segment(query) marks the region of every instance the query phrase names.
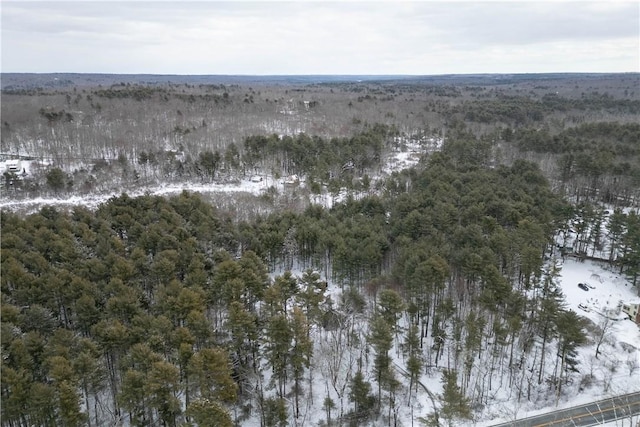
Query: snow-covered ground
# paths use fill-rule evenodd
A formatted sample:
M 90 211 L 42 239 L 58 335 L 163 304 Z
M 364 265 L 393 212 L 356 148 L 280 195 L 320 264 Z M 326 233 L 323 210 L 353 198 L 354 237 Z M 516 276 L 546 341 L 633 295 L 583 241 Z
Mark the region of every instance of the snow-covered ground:
M 142 187 L 132 191 L 127 191 L 128 195 L 132 197 L 141 196 L 145 194 L 158 195 L 171 195 L 178 194 L 185 190 L 200 193 L 248 193 L 256 195 L 260 195 L 272 185 L 282 189 L 282 183 L 270 177 L 265 177 L 262 182 L 253 182 L 248 178 L 233 184 L 224 184 L 212 183 L 208 184 L 194 183 L 166 184 L 156 186 Z M 29 199 L 9 199 L 4 197 L 0 198 L 0 209 L 5 209 L 35 211 L 45 205 L 67 207 L 81 205 L 93 209 L 115 196 L 119 196 L 121 192 L 114 191 L 99 194 L 85 195 L 63 195 L 59 197 L 41 197 Z
M 640 423 L 640 416 L 636 416 L 631 420 L 627 418 L 598 425 L 601 427 L 637 427 Z
M 567 302 L 567 308 L 572 309 L 597 324 L 602 322 L 608 318 L 616 327 L 618 339 L 635 346 L 640 346 L 640 337 L 637 333 L 639 328 L 630 321 L 625 321 L 629 317 L 620 311 L 622 302 L 636 301 L 640 299 L 636 293 L 636 289 L 622 276 L 613 271 L 607 270 L 590 261 L 581 262 L 577 259 L 567 258 L 562 267 L 562 290 Z M 583 283 L 589 286 L 588 291 L 581 289 L 577 283 Z M 583 310 L 577 306 L 581 304 L 587 307 L 589 311 Z
M 5 160 L 0 162 L 0 175 L 2 175 L 6 172 L 12 172 L 19 176 L 23 174 L 27 175 L 31 175 L 33 173 L 33 169 L 42 166 L 48 165 L 48 161 L 21 160 Z
M 495 407 L 491 407 L 482 414 L 483 419 L 467 424 L 482 427 L 545 413 L 553 410 L 566 408 L 630 392 L 640 391 L 640 327 L 618 310 L 620 301 L 638 301 L 637 288 L 632 287 L 626 279 L 615 272 L 592 261 L 581 262 L 568 257 L 562 264 L 560 283 L 562 291 L 565 296 L 566 307 L 589 319 L 594 325 L 605 330 L 603 341 L 598 358 L 594 357 L 599 334 L 592 335 L 590 343 L 578 349 L 579 371 L 577 382 L 590 374 L 594 376 L 589 386 L 580 387 L 576 384 L 571 388 L 576 391 L 562 397 L 556 406 L 537 407 L 535 403 L 520 402 L 496 399 Z M 612 427 L 629 426 L 629 419 L 607 424 Z M 577 283 L 588 283 L 595 288 L 585 291 L 578 287 Z M 578 307 L 579 303 L 590 307 L 588 313 Z
M 497 424 L 537 415 L 640 390 L 640 327 L 618 311 L 619 301 L 637 300 L 637 289 L 632 287 L 624 277 L 592 261 L 582 262 L 568 258 L 563 264 L 559 281 L 565 300 L 565 307 L 575 311 L 590 320 L 593 326 L 606 328 L 598 359 L 595 354 L 597 336 L 590 334 L 590 342 L 578 350 L 579 372 L 556 404 L 554 399 L 529 402 L 524 397 L 518 402 L 511 390 L 505 388 L 496 392 L 493 402 L 476 414 L 476 420 L 465 422 L 458 420 L 455 425 L 462 427 L 487 427 Z M 417 418 L 426 416 L 433 412 L 433 402 L 426 390 L 435 395 L 442 392 L 441 371 L 435 368 L 430 375 L 422 374 L 418 393 L 413 395 L 410 406 L 406 389 L 398 393 L 396 406 L 398 413 L 399 426 L 416 426 L 421 425 Z M 314 403 L 308 402 L 303 411 L 303 419 L 290 425 L 315 426 L 326 417 L 326 412 L 321 408 L 324 397 L 329 395 L 339 407 L 340 399 L 328 385 L 319 367 L 314 375 L 313 389 Z M 315 330 L 315 357 L 329 357 L 327 346 L 331 333 Z M 395 345 L 391 352 L 397 377 L 401 379 L 404 371 L 405 361 Z M 604 424 L 609 427 L 635 427 L 640 420 L 640 416 L 635 416 L 633 425 L 628 418 Z M 336 303 L 340 300 L 340 287 L 323 276 L 330 283 L 327 292 Z M 365 339 L 367 318 L 362 318 L 354 330 Z M 342 347 L 343 356 L 347 360 L 353 352 L 354 361 L 359 355 L 358 350 Z M 257 416 L 241 424 L 249 427 L 260 426 Z M 382 426 L 388 424 L 381 419 L 370 421 L 366 426 Z M 587 282 L 595 288 L 587 291 L 578 288 L 577 284 Z M 581 382 L 587 375 L 594 375 L 589 385 L 581 386 Z M 301 277 L 304 269 L 296 266 L 293 271 L 294 276 Z M 578 304 L 589 304 L 591 310 L 586 312 L 578 308 Z M 347 397 L 342 397 L 346 410 L 350 408 Z M 365 377 L 374 385 L 375 378 Z M 278 270 L 272 277 L 284 273 Z M 342 369 L 349 369 L 346 361 Z M 333 410 L 334 419 L 339 411 Z
M 142 186 L 135 189 L 126 191 L 129 196 L 134 197 L 146 194 L 157 195 L 174 195 L 186 190 L 203 194 L 228 193 L 244 193 L 260 196 L 272 187 L 276 189 L 279 194 L 285 191 L 285 178 L 277 179 L 269 174 L 256 175 L 263 180 L 255 182 L 256 176 L 249 176 L 234 183 L 206 183 L 188 182 L 173 184 L 163 184 L 151 186 Z M 19 199 L 15 198 L 8 198 L 4 193 L 0 199 L 0 209 L 17 210 L 28 213 L 37 211 L 43 206 L 48 205 L 62 207 L 71 207 L 79 205 L 94 209 L 112 197 L 120 195 L 124 190 L 96 193 L 98 194 L 80 195 L 70 194 L 57 197 L 43 197 Z M 398 141 L 399 146 L 388 157 L 383 172 L 383 176 L 392 172 L 415 166 L 422 154 L 440 149 L 442 145 L 442 140 L 434 138 L 426 138 L 420 139 L 404 138 Z M 348 192 L 345 188 L 335 195 L 330 194 L 325 188 L 322 194 L 311 196 L 310 202 L 329 207 L 346 199 Z M 0 172 L 8 169 L 9 165 L 17 164 L 20 170 L 25 169 L 25 173 L 30 174 L 34 161 L 15 161 L 0 161 Z M 358 199 L 369 193 L 356 193 L 351 194 Z M 372 185 L 381 177 L 372 177 Z M 297 185 L 304 186 L 304 179 Z
M 393 140 L 397 147 L 392 153 L 386 161 L 386 165 L 383 170 L 387 175 L 393 172 L 412 167 L 417 164 L 423 154 L 438 151 L 442 148 L 443 140 L 440 138 L 421 136 L 423 137 L 397 137 Z

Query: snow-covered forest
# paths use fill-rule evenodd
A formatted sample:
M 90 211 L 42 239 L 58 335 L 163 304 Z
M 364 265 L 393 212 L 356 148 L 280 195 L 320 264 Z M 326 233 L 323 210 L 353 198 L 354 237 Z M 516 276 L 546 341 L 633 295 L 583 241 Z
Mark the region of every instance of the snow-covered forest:
M 80 84 L 63 78 L 44 85 L 13 76 L 2 92 L 1 294 L 2 298 L 2 426 L 409 426 L 490 425 L 573 404 L 640 390 L 640 330 L 621 308 L 640 301 L 640 105 L 637 74 L 513 76 L 499 80 L 476 78 L 321 83 L 211 82 Z

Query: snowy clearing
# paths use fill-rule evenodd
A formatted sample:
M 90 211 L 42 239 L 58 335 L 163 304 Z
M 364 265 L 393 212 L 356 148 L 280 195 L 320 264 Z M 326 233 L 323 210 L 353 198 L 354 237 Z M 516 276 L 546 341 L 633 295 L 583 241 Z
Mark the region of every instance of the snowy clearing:
M 572 385 L 573 393 L 566 392 L 557 404 L 539 407 L 533 402 L 510 400 L 503 400 L 497 395 L 494 407 L 486 408 L 477 421 L 466 424 L 483 427 L 546 413 L 553 410 L 566 408 L 618 395 L 640 390 L 640 327 L 619 311 L 619 302 L 637 300 L 637 289 L 632 287 L 624 277 L 592 261 L 580 261 L 568 258 L 562 265 L 560 282 L 566 303 L 566 307 L 589 319 L 595 325 L 605 329 L 604 338 L 599 357 L 595 357 L 596 342 L 578 348 L 579 368 L 581 376 L 593 375 L 590 386 L 582 388 L 577 384 Z M 626 418 L 606 425 L 618 427 L 630 425 Z M 585 292 L 576 284 L 586 282 L 596 287 Z M 578 304 L 584 304 L 592 308 L 588 313 L 578 308 Z

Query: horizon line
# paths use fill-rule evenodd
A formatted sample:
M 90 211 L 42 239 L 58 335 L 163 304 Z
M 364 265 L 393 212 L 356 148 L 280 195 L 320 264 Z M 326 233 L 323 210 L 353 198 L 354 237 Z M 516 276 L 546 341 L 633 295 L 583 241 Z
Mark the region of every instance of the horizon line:
M 228 77 L 232 76 L 245 77 L 280 77 L 303 76 L 313 77 L 318 76 L 345 76 L 350 77 L 354 76 L 371 77 L 419 77 L 442 76 L 472 76 L 495 75 L 533 75 L 556 74 L 640 74 L 640 71 L 556 71 L 534 72 L 474 72 L 452 73 L 422 74 L 375 74 L 343 73 L 314 73 L 292 74 L 247 74 L 243 73 L 233 74 L 226 73 L 212 74 L 205 74 L 195 73 L 191 74 L 175 73 L 161 73 L 143 72 L 139 73 L 131 72 L 93 72 L 59 71 L 35 72 L 27 71 L 0 71 L 0 75 L 9 74 L 19 74 L 42 75 L 56 74 L 105 75 L 140 75 L 163 76 L 221 76 Z

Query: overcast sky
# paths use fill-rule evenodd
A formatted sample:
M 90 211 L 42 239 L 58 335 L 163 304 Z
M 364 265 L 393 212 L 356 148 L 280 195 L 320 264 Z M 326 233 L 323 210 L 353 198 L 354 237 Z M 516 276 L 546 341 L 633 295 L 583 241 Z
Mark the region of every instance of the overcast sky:
M 484 1 L 423 1 L 413 2 L 391 1 L 290 1 L 286 2 L 156 1 L 3 1 L 1 5 L 1 71 L 6 72 L 42 72 L 269 75 L 296 74 L 405 74 L 416 75 L 484 73 L 593 72 L 640 72 L 640 6 L 638 1 L 518 1 L 506 2 Z

